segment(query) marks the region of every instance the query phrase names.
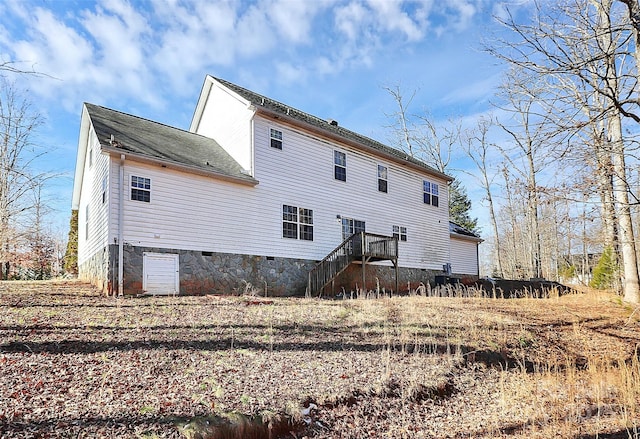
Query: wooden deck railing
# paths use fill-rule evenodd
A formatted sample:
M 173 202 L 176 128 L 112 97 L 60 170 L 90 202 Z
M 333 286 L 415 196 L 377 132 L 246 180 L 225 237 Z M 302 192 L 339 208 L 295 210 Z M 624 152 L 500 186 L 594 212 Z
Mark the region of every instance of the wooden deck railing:
M 307 294 L 312 295 L 317 295 L 352 263 L 360 259 L 364 263 L 373 260 L 388 260 L 397 261 L 398 253 L 398 238 L 362 232 L 358 232 L 347 238 L 337 247 L 333 250 L 309 272 Z

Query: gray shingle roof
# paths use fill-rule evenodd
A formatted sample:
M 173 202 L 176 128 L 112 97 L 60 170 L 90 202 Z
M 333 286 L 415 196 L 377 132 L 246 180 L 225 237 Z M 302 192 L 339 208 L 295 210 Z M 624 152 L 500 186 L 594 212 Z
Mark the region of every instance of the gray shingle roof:
M 471 231 L 470 231 L 456 223 L 449 221 L 449 227 L 450 233 L 454 233 L 460 235 L 467 236 L 475 238 L 480 238 L 478 235 Z
M 211 77 L 238 94 L 259 108 L 261 107 L 283 115 L 306 123 L 343 138 L 376 150 L 385 155 L 391 156 L 418 166 L 430 172 L 451 180 L 452 178 L 442 173 L 425 163 L 410 156 L 404 152 L 342 127 L 338 125 L 334 125 L 325 120 L 288 106 L 282 103 L 264 96 L 222 79 L 215 77 Z
M 90 119 L 101 145 L 106 148 L 117 148 L 127 152 L 163 161 L 198 169 L 208 173 L 217 174 L 256 183 L 254 179 L 243 173 L 242 167 L 213 139 L 142 118 L 89 103 L 85 103 Z M 111 144 L 112 134 L 115 142 Z

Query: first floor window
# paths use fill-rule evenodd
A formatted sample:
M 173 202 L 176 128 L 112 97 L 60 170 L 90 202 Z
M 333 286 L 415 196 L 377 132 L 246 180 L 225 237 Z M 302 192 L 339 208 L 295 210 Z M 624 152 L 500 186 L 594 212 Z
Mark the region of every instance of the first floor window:
M 407 241 L 407 231 L 406 227 L 405 227 L 394 225 L 393 228 L 393 237 L 399 240 L 400 241 Z
M 342 226 L 342 236 L 343 240 L 347 239 L 355 233 L 366 232 L 366 226 L 365 221 L 358 220 L 350 218 L 343 217 L 341 218 Z
M 339 151 L 334 151 L 334 179 L 342 181 L 346 181 L 346 153 Z
M 388 171 L 386 166 L 380 165 L 378 165 L 378 191 L 386 193 L 388 192 L 388 184 L 387 175 Z
M 437 208 L 439 204 L 439 189 L 437 184 L 425 180 L 423 183 L 423 200 L 425 204 L 429 204 Z
M 282 150 L 283 140 L 283 136 L 282 131 L 277 130 L 272 128 L 271 130 L 270 128 L 270 144 L 272 148 L 276 148 L 277 149 Z
M 298 221 L 298 214 L 297 207 L 285 205 L 283 205 L 283 238 L 287 238 L 298 239 L 298 229 L 297 225 Z
M 313 211 L 309 209 L 299 208 L 300 232 L 300 239 L 303 240 L 313 241 Z
M 142 177 L 135 176 L 131 176 L 131 200 L 135 201 L 150 202 L 150 192 L 151 186 L 150 179 Z
M 283 238 L 297 239 L 304 240 L 313 241 L 313 210 L 304 208 L 299 208 L 295 206 L 283 205 L 283 228 L 282 234 Z

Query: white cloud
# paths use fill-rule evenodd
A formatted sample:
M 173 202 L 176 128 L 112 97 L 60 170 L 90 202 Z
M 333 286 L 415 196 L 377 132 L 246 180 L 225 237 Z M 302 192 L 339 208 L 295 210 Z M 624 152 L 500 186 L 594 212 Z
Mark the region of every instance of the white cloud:
M 91 67 L 91 62 L 93 51 L 90 43 L 74 29 L 57 20 L 50 11 L 38 7 L 28 23 L 29 27 L 25 36 L 29 38 L 13 42 L 12 47 L 15 59 L 22 62 L 32 64 L 36 71 L 67 81 L 71 75 L 73 81 L 84 81 L 88 78 L 97 74 Z M 35 82 L 33 88 L 48 95 L 54 91 L 46 87 L 47 82 Z
M 424 35 L 423 23 L 417 23 L 406 11 L 402 10 L 403 2 L 400 0 L 368 0 L 368 2 L 376 14 L 377 25 L 384 30 L 392 32 L 398 31 L 405 35 L 409 41 L 419 41 Z M 420 17 L 424 20 L 424 15 L 420 14 Z
M 368 12 L 366 8 L 361 4 L 357 2 L 352 2 L 345 6 L 336 8 L 334 12 L 335 20 L 335 25 L 338 30 L 345 34 L 348 40 L 354 40 L 361 34 L 361 29 L 364 25 Z
M 450 7 L 455 11 L 454 16 L 452 20 L 452 25 L 456 30 L 461 31 L 469 27 L 471 22 L 478 12 L 478 8 L 474 5 L 472 1 L 458 0 L 450 0 Z
M 266 52 L 276 45 L 276 36 L 265 10 L 255 5 L 250 7 L 246 13 L 238 18 L 237 32 L 235 40 L 232 44 L 236 44 L 236 48 L 242 55 L 251 56 L 261 54 Z
M 485 0 L 332 0 L 312 1 L 290 0 L 257 0 L 251 3 L 223 0 L 208 2 L 181 0 L 157 0 L 146 10 L 124 0 L 104 0 L 77 10 L 34 8 L 27 14 L 22 1 L 10 0 L 1 6 L 24 30 L 19 41 L 11 41 L 11 33 L 0 17 L 0 56 L 37 63 L 35 68 L 63 80 L 64 87 L 54 81 L 43 81 L 33 86 L 37 93 L 75 107 L 83 100 L 103 99 L 112 102 L 120 96 L 130 96 L 149 105 L 159 106 L 177 96 L 192 94 L 193 84 L 198 83 L 206 73 L 218 74 L 229 69 L 255 71 L 254 77 L 266 77 L 268 82 L 302 83 L 312 76 L 332 76 L 356 68 L 371 68 L 383 60 L 385 52 L 411 51 L 437 29 L 444 31 L 469 26 L 478 12 L 477 3 Z
M 81 22 L 83 27 L 93 38 L 97 43 L 97 49 L 105 62 L 114 65 L 122 66 L 128 69 L 137 69 L 144 65 L 145 54 L 143 48 L 150 39 L 148 35 L 149 29 L 149 24 L 144 17 L 134 10 L 127 4 L 120 1 L 110 1 L 105 4 L 105 9 L 99 8 L 94 12 L 86 10 L 81 12 Z
M 236 53 L 233 38 L 234 30 L 237 19 L 234 4 L 222 2 L 211 4 L 204 2 L 186 4 L 176 1 L 170 2 L 158 2 L 154 4 L 154 37 L 157 47 L 150 57 L 160 76 L 169 80 L 175 90 L 182 90 L 187 86 L 186 82 L 191 75 L 201 69 L 203 65 L 230 65 L 235 59 Z
M 276 66 L 277 76 L 280 82 L 287 83 L 298 83 L 302 82 L 306 79 L 307 75 L 306 69 L 299 67 L 294 66 L 289 63 L 280 63 Z
M 276 32 L 283 37 L 285 41 L 295 44 L 309 43 L 311 39 L 311 28 L 315 17 L 319 11 L 330 5 L 326 2 L 314 1 L 286 0 L 276 0 L 271 4 L 265 4 L 265 14 L 269 17 L 272 22 Z

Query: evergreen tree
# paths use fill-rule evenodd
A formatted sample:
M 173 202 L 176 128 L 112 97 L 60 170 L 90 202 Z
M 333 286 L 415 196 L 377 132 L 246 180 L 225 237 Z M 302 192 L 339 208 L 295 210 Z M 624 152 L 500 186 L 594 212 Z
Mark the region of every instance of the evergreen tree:
M 604 289 L 611 288 L 616 274 L 616 266 L 611 247 L 606 247 L 603 252 L 596 266 L 593 270 L 593 276 L 590 283 L 590 286 L 597 289 Z
M 463 227 L 469 231 L 478 234 L 477 218 L 470 218 L 471 202 L 467 196 L 466 189 L 461 185 L 459 180 L 454 180 L 449 187 L 449 215 L 451 221 Z
M 70 221 L 70 228 L 69 230 L 67 247 L 64 258 L 64 268 L 67 274 L 77 275 L 78 271 L 77 263 L 78 253 L 77 249 L 78 241 L 78 210 L 72 210 Z

